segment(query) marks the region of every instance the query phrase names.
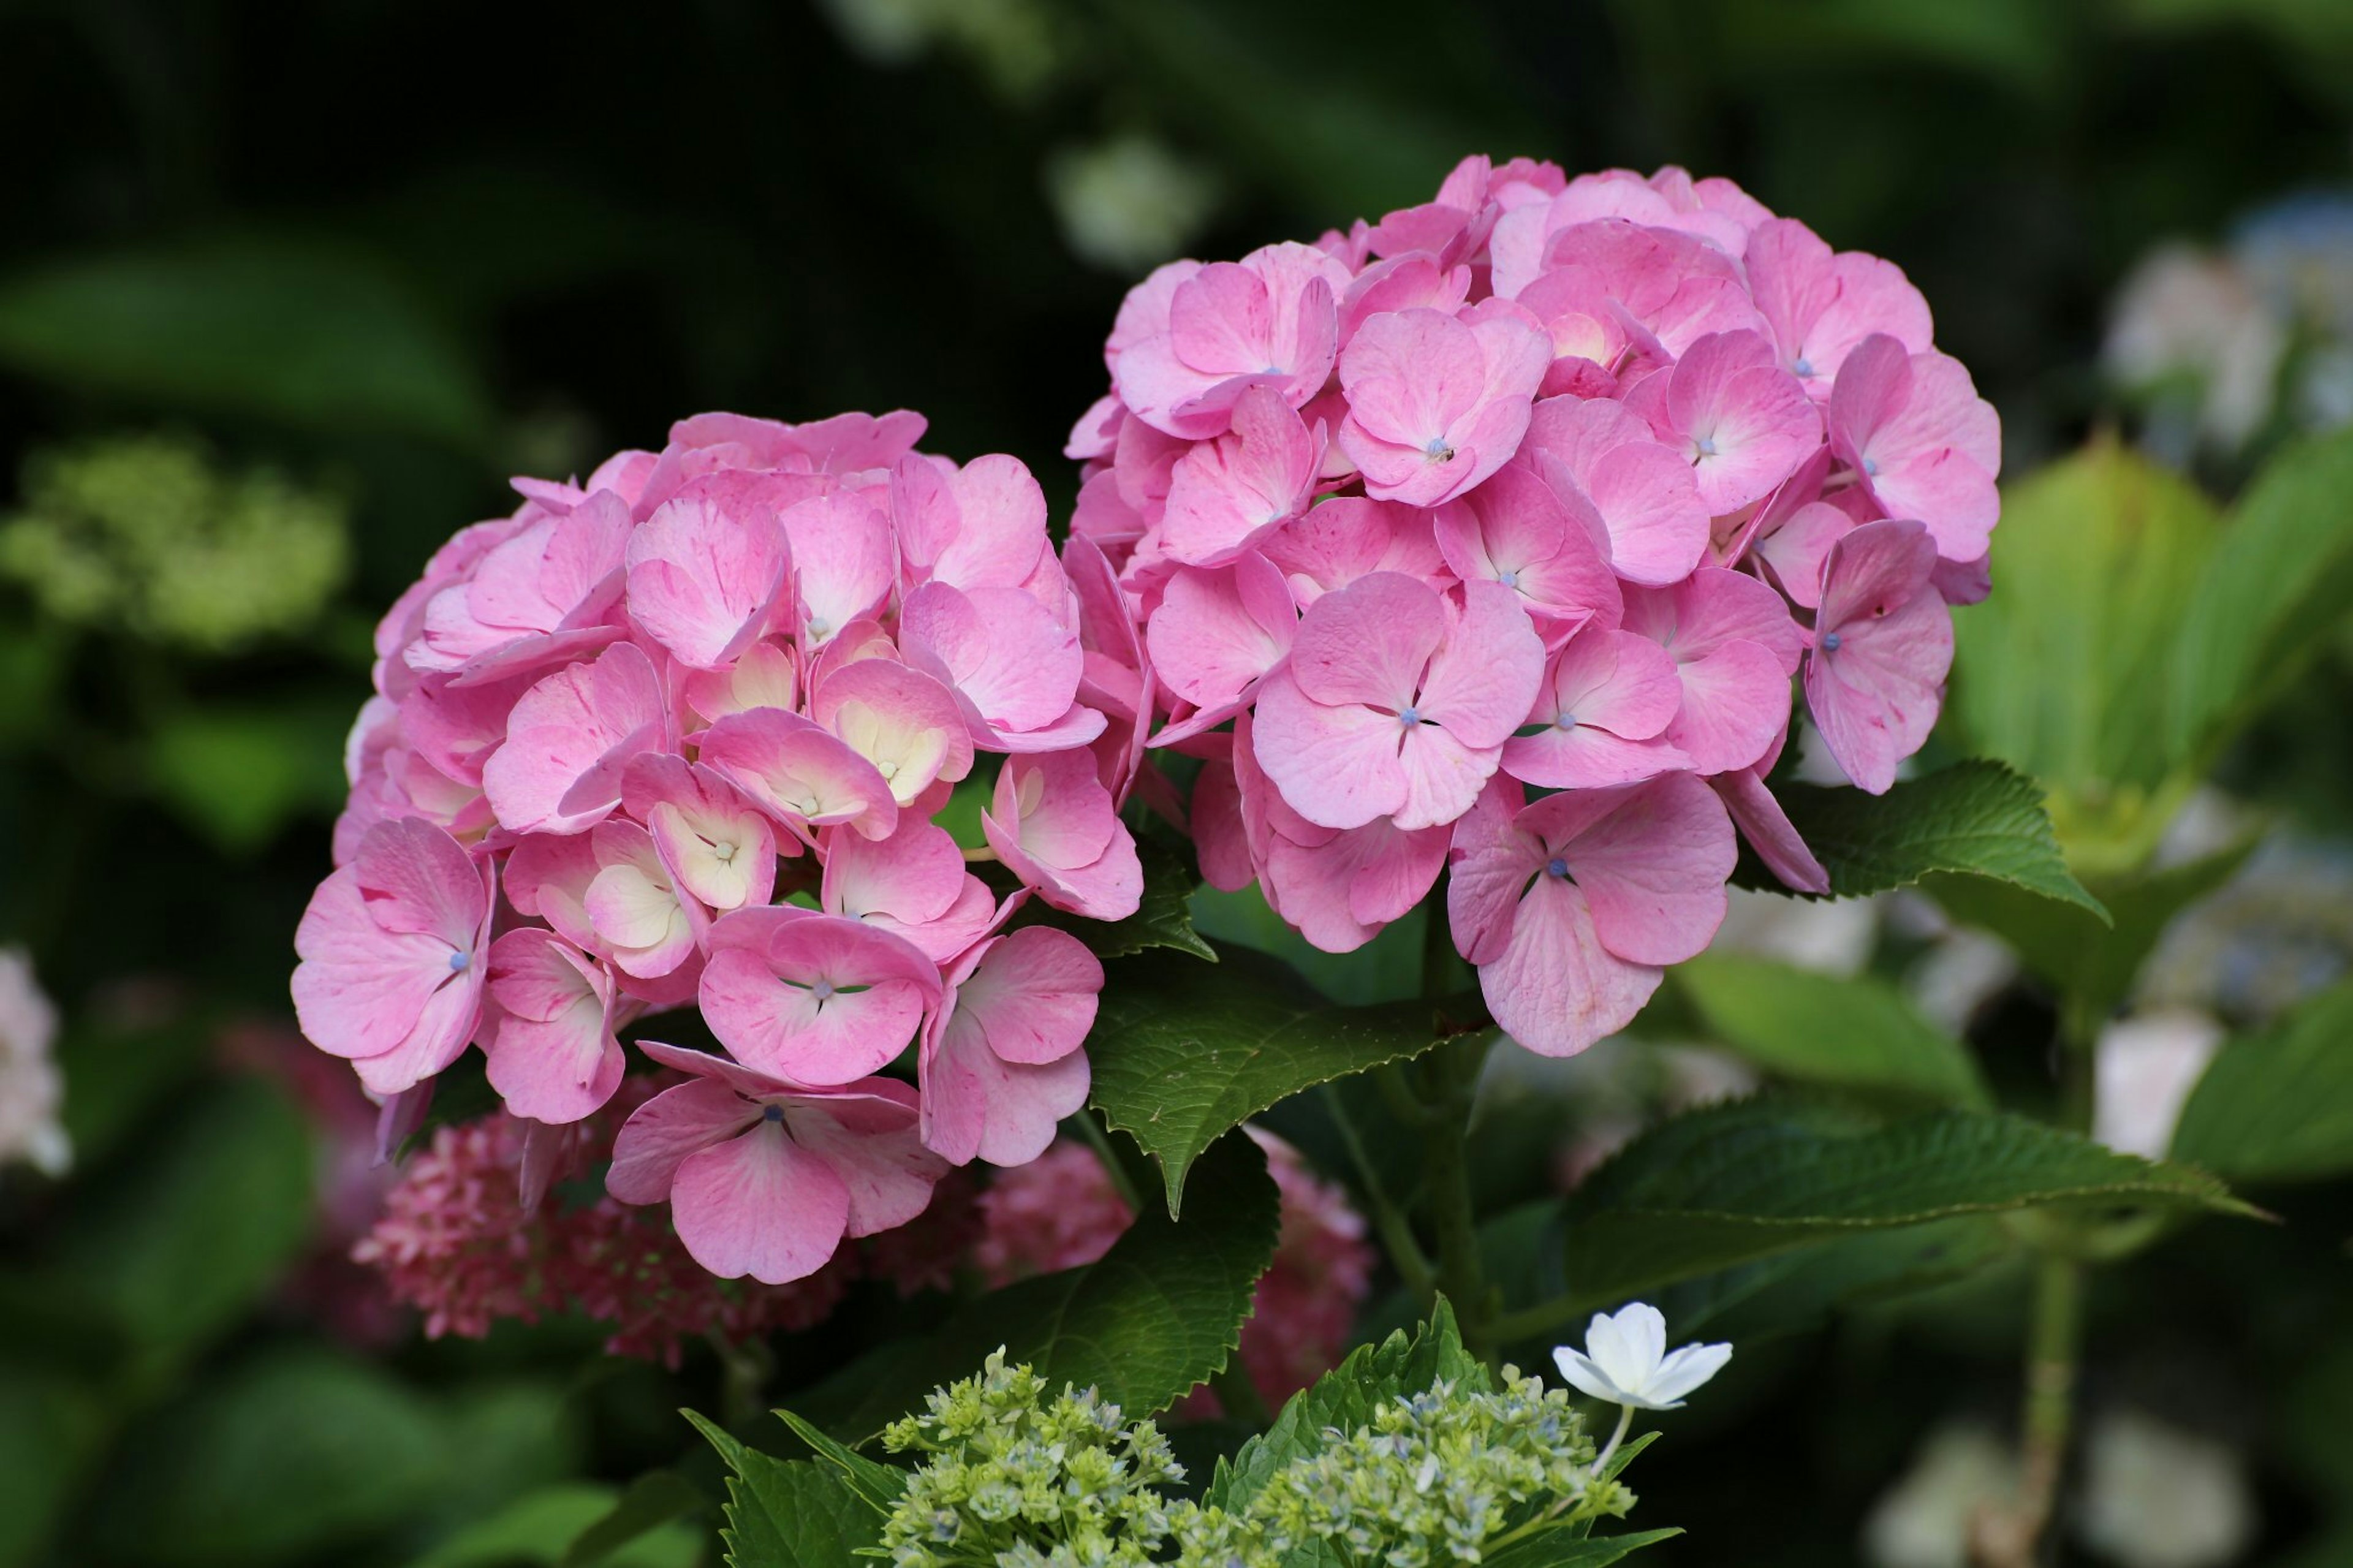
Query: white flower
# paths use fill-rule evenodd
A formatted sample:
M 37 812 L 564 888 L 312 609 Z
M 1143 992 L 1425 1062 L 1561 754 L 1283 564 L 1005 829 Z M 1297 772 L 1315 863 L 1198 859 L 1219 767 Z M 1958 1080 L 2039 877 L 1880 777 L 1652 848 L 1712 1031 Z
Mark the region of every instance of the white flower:
M 1664 1318 L 1655 1308 L 1637 1300 L 1613 1315 L 1595 1314 L 1588 1327 L 1585 1353 L 1565 1345 L 1555 1350 L 1555 1361 L 1564 1379 L 1588 1396 L 1631 1409 L 1663 1410 L 1681 1408 L 1684 1396 L 1712 1378 L 1731 1359 L 1732 1348 L 1728 1343 L 1686 1345 L 1666 1352 Z
M 64 1084 L 50 1053 L 57 1026 L 55 1012 L 35 980 L 29 959 L 18 949 L 0 949 L 0 1165 L 22 1161 L 51 1175 L 62 1175 L 70 1163 L 70 1143 L 59 1119 Z

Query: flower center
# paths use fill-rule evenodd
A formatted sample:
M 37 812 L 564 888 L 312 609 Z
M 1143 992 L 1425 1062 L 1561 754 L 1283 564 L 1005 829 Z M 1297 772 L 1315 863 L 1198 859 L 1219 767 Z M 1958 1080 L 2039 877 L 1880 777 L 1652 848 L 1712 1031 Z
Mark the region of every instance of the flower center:
M 1442 462 L 1451 460 L 1456 455 L 1455 448 L 1442 437 L 1432 437 L 1425 447 L 1425 456 L 1431 462 Z
M 448 960 L 448 970 L 452 973 L 461 973 L 467 971 L 470 965 L 471 956 L 470 952 L 461 951 L 453 951 Z
M 1809 378 L 1814 375 L 1815 372 L 1808 358 L 1801 356 L 1794 363 L 1791 368 L 1794 374 L 1800 378 Z
M 1839 633 L 1833 631 L 1824 635 L 1820 640 L 1820 647 L 1823 652 L 1834 653 L 1841 647 L 1842 639 Z
M 1862 471 L 1866 477 L 1876 477 L 1880 471 L 1879 466 L 1875 459 L 1866 457 L 1862 462 Z
M 1565 859 L 1556 857 L 1548 861 L 1545 868 L 1546 874 L 1553 878 L 1565 879 L 1568 877 L 1569 868 Z
M 1573 730 L 1577 725 L 1577 720 L 1572 712 L 1562 710 L 1555 720 L 1556 727 L 1564 731 Z
M 1408 707 L 1399 713 L 1398 721 L 1402 728 L 1412 728 L 1423 722 L 1417 707 Z
M 1503 585 L 1508 588 L 1517 588 L 1519 574 L 1516 569 L 1502 571 L 1498 575 L 1497 581 Z
M 809 989 L 814 999 L 820 1004 L 831 999 L 836 994 L 836 987 L 829 980 L 819 979 Z
M 764 1107 L 763 1115 L 765 1121 L 771 1123 L 781 1123 L 784 1120 L 784 1110 L 782 1106 L 772 1103 Z
M 1713 436 L 1697 437 L 1694 442 L 1695 453 L 1699 458 L 1709 458 L 1717 455 L 1716 444 Z
M 829 622 L 821 616 L 811 618 L 807 624 L 807 633 L 813 638 L 821 639 L 829 636 L 833 629 Z
M 713 858 L 723 865 L 731 864 L 737 852 L 738 845 L 728 841 L 718 841 L 712 844 L 712 851 Z

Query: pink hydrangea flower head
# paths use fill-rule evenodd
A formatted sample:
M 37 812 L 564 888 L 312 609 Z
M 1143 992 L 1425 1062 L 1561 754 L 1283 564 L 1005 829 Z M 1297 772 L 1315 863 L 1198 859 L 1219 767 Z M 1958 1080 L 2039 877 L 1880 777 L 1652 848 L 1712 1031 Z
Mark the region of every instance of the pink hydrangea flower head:
M 1057 557 L 1040 486 L 1009 456 L 958 463 L 913 449 L 923 421 L 903 411 L 796 425 L 718 413 L 681 420 L 659 452 L 620 452 L 578 482 L 518 479 L 515 514 L 460 531 L 378 626 L 373 695 L 352 729 L 334 864 L 300 930 L 294 992 L 306 1032 L 381 1098 L 386 1147 L 415 1132 L 439 1072 L 472 1044 L 519 1127 L 513 1168 L 529 1209 L 629 1107 L 630 1028 L 647 1014 L 695 1006 L 733 1057 L 690 1061 L 704 1080 L 739 1068 L 761 1078 L 721 1089 L 737 1128 L 700 1123 L 714 1152 L 685 1175 L 699 1251 L 737 1273 L 807 1278 L 843 1237 L 885 1223 L 945 1164 L 921 1146 L 930 1122 L 997 1161 L 1039 1144 L 1088 1082 L 1082 1042 L 1100 977 L 1059 932 L 997 934 L 1035 891 L 1068 910 L 1117 919 L 1139 907 L 1142 865 L 1118 811 L 1139 784 L 1165 811 L 1182 807 L 1144 755 L 1163 700 L 1133 600 L 1111 557 L 1082 536 Z M 1201 268 L 1178 269 L 1138 300 L 1139 333 L 1199 354 L 1241 352 L 1251 363 L 1181 395 L 1198 436 L 1161 433 L 1113 401 L 1102 410 L 1091 447 L 1135 523 L 1119 559 L 1174 573 L 1156 539 L 1176 468 L 1198 440 L 1225 441 L 1250 474 L 1282 477 L 1282 522 L 1311 502 L 1320 463 L 1292 450 L 1301 406 L 1330 378 L 1344 268 L 1308 247 L 1286 247 L 1175 298 Z M 615 1203 L 557 1246 L 533 1222 L 514 1315 L 564 1299 L 635 1301 L 615 1273 L 633 1266 L 678 1309 L 648 1310 L 646 1337 L 705 1314 L 675 1289 L 696 1253 L 641 1245 L 650 1224 Z M 997 898 L 938 821 L 983 752 L 1003 753 L 989 828 L 1023 889 Z M 783 1233 L 760 1216 L 783 1171 L 828 1171 Z M 1254 556 L 1252 604 L 1275 629 L 1296 618 L 1280 573 Z M 866 1082 L 903 1052 L 942 1099 L 928 1124 L 923 1089 Z M 769 1147 L 765 1105 L 792 1123 L 791 1149 Z M 869 1169 L 875 1150 L 923 1178 L 911 1184 Z M 1273 429 L 1273 468 L 1250 468 Z M 722 1167 L 748 1184 L 728 1199 Z

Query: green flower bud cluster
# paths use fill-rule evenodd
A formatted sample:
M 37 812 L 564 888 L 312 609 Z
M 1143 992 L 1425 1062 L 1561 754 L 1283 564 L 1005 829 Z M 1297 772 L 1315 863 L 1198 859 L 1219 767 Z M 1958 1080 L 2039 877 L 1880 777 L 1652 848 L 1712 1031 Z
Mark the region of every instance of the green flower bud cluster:
M 932 1394 L 925 1412 L 894 1424 L 884 1436 L 892 1451 L 926 1454 L 885 1523 L 881 1553 L 901 1568 L 1100 1568 L 1171 1561 L 1184 1568 L 1269 1568 L 1301 1560 L 1406 1568 L 1469 1563 L 1535 1532 L 1627 1513 L 1635 1499 L 1623 1485 L 1594 1476 L 1595 1447 L 1566 1394 L 1505 1367 L 1500 1392 L 1446 1383 L 1383 1402 L 1353 1431 L 1332 1427 L 1245 1499 L 1212 1509 L 1165 1499 L 1159 1489 L 1184 1479 L 1165 1439 L 1150 1422 L 1124 1424 L 1119 1407 L 1067 1386 L 1057 1398 L 1028 1366 L 1007 1366 L 1000 1350 L 976 1376 Z
M 885 1523 L 882 1544 L 892 1563 L 906 1568 L 1117 1568 L 1152 1563 L 1172 1531 L 1171 1512 L 1159 1489 L 1184 1479 L 1165 1438 L 1149 1421 L 1124 1425 L 1120 1406 L 1103 1401 L 1092 1388 L 1047 1398 L 1047 1384 L 1026 1365 L 1006 1366 L 1002 1350 L 990 1356 L 980 1374 L 931 1394 L 924 1412 L 896 1422 L 883 1435 L 889 1449 L 931 1455 L 914 1472 Z
M 269 469 L 224 472 L 196 443 L 174 437 L 153 436 L 102 440 L 77 449 L 37 455 L 26 464 L 24 510 L 0 522 L 0 576 L 21 583 L 51 617 L 71 624 L 121 628 L 152 640 L 209 653 L 227 653 L 269 636 L 298 630 L 315 617 L 343 580 L 350 556 L 344 507 L 333 498 L 301 489 Z
M 1449 1383 L 1387 1402 L 1352 1433 L 1327 1427 L 1320 1447 L 1292 1461 L 1235 1510 L 1190 1510 L 1179 1520 L 1180 1562 L 1202 1568 L 1271 1568 L 1300 1558 L 1406 1568 L 1481 1561 L 1485 1553 L 1541 1530 L 1627 1513 L 1635 1499 L 1623 1486 L 1590 1474 L 1596 1452 L 1567 1395 L 1506 1367 L 1499 1392 L 1466 1392 Z

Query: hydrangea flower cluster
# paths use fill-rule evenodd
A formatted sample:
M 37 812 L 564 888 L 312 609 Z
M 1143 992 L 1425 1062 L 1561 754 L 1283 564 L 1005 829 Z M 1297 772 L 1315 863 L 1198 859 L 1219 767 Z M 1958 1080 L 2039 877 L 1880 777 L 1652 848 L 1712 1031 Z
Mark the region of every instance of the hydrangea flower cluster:
M 961 1186 L 949 1189 L 919 1220 L 856 1248 L 842 1248 L 820 1269 L 798 1280 L 775 1285 L 717 1279 L 689 1254 L 658 1213 L 596 1193 L 580 1200 L 543 1189 L 552 1170 L 526 1184 L 522 1175 L 546 1130 L 502 1110 L 460 1124 L 441 1126 L 406 1163 L 384 1199 L 383 1211 L 352 1249 L 353 1259 L 375 1270 L 390 1298 L 422 1312 L 427 1336 L 485 1337 L 500 1319 L 531 1322 L 573 1311 L 608 1328 L 607 1352 L 677 1365 L 682 1342 L 707 1335 L 739 1343 L 773 1331 L 808 1328 L 830 1316 L 850 1284 L 860 1278 L 888 1279 L 903 1292 L 943 1285 L 937 1259 L 960 1254 L 973 1227 L 973 1212 Z M 565 1154 L 571 1165 L 586 1169 L 610 1158 L 614 1131 L 661 1080 L 633 1077 L 607 1107 L 575 1126 Z
M 1280 1239 L 1268 1269 L 1259 1279 L 1236 1353 L 1261 1398 L 1273 1408 L 1333 1368 L 1351 1342 L 1356 1320 L 1368 1291 L 1377 1259 L 1363 1221 L 1338 1185 L 1318 1176 L 1293 1146 L 1253 1126 L 1245 1130 L 1264 1149 L 1280 1196 Z M 1134 1215 L 1115 1191 L 1097 1155 L 1082 1142 L 1065 1140 L 1029 1164 L 999 1173 L 978 1200 L 982 1231 L 972 1259 L 992 1286 L 1096 1261 L 1134 1222 Z
M 1124 1423 L 1120 1407 L 1067 1384 L 1058 1397 L 1028 1365 L 1008 1366 L 1000 1349 L 977 1375 L 933 1393 L 924 1412 L 895 1423 L 884 1435 L 891 1449 L 924 1455 L 884 1520 L 881 1552 L 901 1568 L 1072 1568 L 1172 1561 L 1187 1568 L 1267 1568 L 1304 1559 L 1388 1564 L 1400 1568 L 1472 1561 L 1541 1532 L 1628 1512 L 1633 1493 L 1599 1472 L 1593 1445 L 1565 1394 L 1505 1367 L 1499 1391 L 1446 1382 L 1379 1402 L 1362 1424 L 1295 1435 L 1308 1443 L 1229 1508 L 1166 1499 L 1162 1490 L 1186 1476 L 1154 1422 Z
M 1419 1394 L 1387 1400 L 1351 1432 L 1327 1428 L 1321 1446 L 1276 1471 L 1237 1511 L 1185 1509 L 1176 1521 L 1181 1563 L 1263 1568 L 1301 1561 L 1376 1562 L 1399 1568 L 1475 1562 L 1539 1531 L 1628 1513 L 1635 1500 L 1630 1489 L 1596 1473 L 1594 1447 L 1565 1394 L 1505 1366 L 1500 1391 L 1471 1391 L 1442 1381 Z
M 1154 742 L 1204 759 L 1190 813 L 1204 876 L 1224 889 L 1258 882 L 1270 904 L 1320 948 L 1349 951 L 1419 901 L 1449 865 L 1451 929 L 1501 1024 L 1537 1052 L 1570 1054 L 1627 1023 L 1672 965 L 1704 949 L 1724 913 L 1736 826 L 1785 882 L 1820 893 L 1827 879 L 1763 784 L 1788 739 L 1795 680 L 1830 753 L 1858 786 L 1883 793 L 1936 720 L 1952 647 L 1948 606 L 1983 596 L 2000 458 L 1999 421 L 1959 363 L 1934 350 L 1927 304 L 1893 264 L 1831 246 L 1723 180 L 1618 171 L 1570 179 L 1553 164 L 1469 158 L 1430 202 L 1306 244 L 1275 243 L 1232 263 L 1171 262 L 1130 292 L 1105 347 L 1113 390 L 1077 423 L 1067 453 L 1086 465 L 1074 530 L 1110 555 L 1139 614 L 1163 698 Z
M 71 1142 L 62 1123 L 63 1078 L 52 1053 L 57 1029 L 57 1012 L 37 981 L 28 955 L 17 948 L 0 949 L 0 1167 L 22 1162 L 51 1176 L 62 1176 L 71 1165 Z
M 980 1373 L 930 1394 L 925 1411 L 893 1423 L 883 1434 L 889 1449 L 929 1456 L 913 1473 L 883 1524 L 882 1549 L 897 1568 L 1020 1568 L 1141 1565 L 1155 1561 L 1171 1531 L 1169 1508 L 1159 1489 L 1183 1480 L 1186 1472 L 1151 1421 L 1126 1424 L 1120 1406 L 1069 1387 L 1050 1400 L 1047 1383 L 1026 1365 L 1007 1366 L 1002 1348 L 988 1357 Z
M 578 484 L 518 479 L 519 510 L 453 537 L 377 628 L 375 691 L 353 732 L 335 863 L 301 922 L 293 994 L 305 1035 L 353 1067 L 397 1122 L 470 1043 L 485 1051 L 488 1079 L 514 1116 L 550 1128 L 575 1125 L 610 1102 L 626 1072 L 619 1032 L 649 1014 L 695 1005 L 727 1056 L 643 1043 L 644 1055 L 691 1078 L 638 1108 L 616 1136 L 607 1191 L 624 1204 L 668 1204 L 688 1253 L 712 1273 L 781 1285 L 821 1269 L 841 1242 L 911 1220 L 951 1166 L 1032 1159 L 1088 1090 L 1084 1040 L 1103 975 L 1086 946 L 1057 928 L 1007 923 L 1029 899 L 1084 918 L 1120 919 L 1138 908 L 1141 864 L 1117 811 L 1135 775 L 1151 703 L 1141 646 L 1107 562 L 1084 540 L 1056 557 L 1039 487 L 1013 458 L 987 456 L 962 467 L 913 450 L 924 421 L 905 412 L 794 426 L 719 413 L 681 422 L 662 452 L 623 451 Z M 960 784 L 976 792 L 986 847 L 966 849 L 935 819 Z M 985 857 L 1005 869 L 1002 898 L 966 867 Z M 914 1045 L 916 1084 L 882 1073 Z

